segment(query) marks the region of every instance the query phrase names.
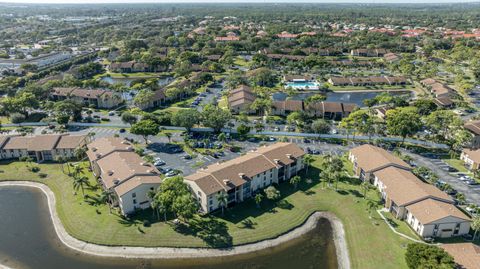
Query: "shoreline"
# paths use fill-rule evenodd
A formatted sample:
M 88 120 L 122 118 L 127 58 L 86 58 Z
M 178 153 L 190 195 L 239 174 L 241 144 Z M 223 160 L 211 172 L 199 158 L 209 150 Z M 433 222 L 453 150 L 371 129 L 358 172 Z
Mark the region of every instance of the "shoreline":
M 114 257 L 138 259 L 140 258 L 149 259 L 201 258 L 218 257 L 223 257 L 244 254 L 276 246 L 298 237 L 314 229 L 319 219 L 324 218 L 328 219 L 332 227 L 333 232 L 332 237 L 334 241 L 338 267 L 340 269 L 350 269 L 350 260 L 343 225 L 339 219 L 333 214 L 329 212 L 315 212 L 309 216 L 307 220 L 301 225 L 277 237 L 271 239 L 267 239 L 254 243 L 236 246 L 226 249 L 194 248 L 154 247 L 148 247 L 108 246 L 89 243 L 79 240 L 70 235 L 65 229 L 58 215 L 55 207 L 56 203 L 55 195 L 47 185 L 40 183 L 25 181 L 5 181 L 0 183 L 0 187 L 29 187 L 39 189 L 44 193 L 47 198 L 50 215 L 57 236 L 64 245 L 76 251 L 90 255 L 105 257 Z

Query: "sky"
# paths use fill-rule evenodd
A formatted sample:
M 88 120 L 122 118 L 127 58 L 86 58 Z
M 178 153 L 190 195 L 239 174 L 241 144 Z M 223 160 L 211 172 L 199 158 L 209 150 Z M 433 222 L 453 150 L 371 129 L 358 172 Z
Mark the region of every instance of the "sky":
M 66 3 L 70 4 L 89 3 L 203 3 L 207 2 L 220 3 L 236 3 L 240 2 L 257 3 L 278 3 L 283 2 L 292 3 L 296 2 L 327 3 L 457 3 L 476 2 L 480 2 L 480 0 L 0 0 L 0 2 L 27 3 L 60 3 L 64 4 Z

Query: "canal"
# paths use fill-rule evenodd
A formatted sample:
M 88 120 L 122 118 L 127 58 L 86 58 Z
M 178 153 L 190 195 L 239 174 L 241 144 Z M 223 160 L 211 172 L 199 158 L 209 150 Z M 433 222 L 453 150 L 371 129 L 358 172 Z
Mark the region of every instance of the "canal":
M 287 269 L 318 268 L 333 269 L 337 268 L 335 248 L 332 236 L 332 229 L 328 220 L 320 219 L 315 229 L 306 234 L 287 243 L 271 248 L 248 254 L 227 257 L 203 259 L 180 259 L 158 260 L 111 258 L 103 258 L 87 255 L 74 251 L 63 245 L 57 237 L 50 218 L 46 199 L 41 191 L 25 187 L 0 187 L 0 264 L 13 268 L 47 268 L 51 269 L 60 268 L 78 269 L 82 268 L 97 269 L 104 268 L 108 269 L 112 268 L 186 268 L 190 269 L 199 268 L 259 269 L 264 268 Z

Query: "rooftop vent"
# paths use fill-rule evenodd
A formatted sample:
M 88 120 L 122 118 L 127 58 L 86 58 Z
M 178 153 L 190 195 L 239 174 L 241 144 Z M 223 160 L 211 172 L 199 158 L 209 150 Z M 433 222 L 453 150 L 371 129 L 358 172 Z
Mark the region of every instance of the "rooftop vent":
M 229 179 L 225 179 L 224 178 L 223 183 L 226 185 L 230 184 L 231 181 Z
M 99 150 L 95 147 L 93 147 L 92 150 L 93 152 L 97 152 L 95 151 Z
M 96 157 L 99 158 L 102 156 L 100 153 L 95 154 Z
M 277 164 L 280 162 L 280 161 L 281 160 L 277 159 L 272 160 Z
M 293 159 L 292 154 L 286 154 L 287 158 L 292 159 Z
M 112 170 L 110 170 L 106 173 L 110 176 L 112 176 L 114 173 L 114 171 Z
M 113 180 L 114 185 L 118 185 L 120 182 L 120 180 L 116 179 Z
M 246 176 L 244 173 L 239 173 L 239 175 L 238 173 L 239 177 L 243 179 L 247 177 Z

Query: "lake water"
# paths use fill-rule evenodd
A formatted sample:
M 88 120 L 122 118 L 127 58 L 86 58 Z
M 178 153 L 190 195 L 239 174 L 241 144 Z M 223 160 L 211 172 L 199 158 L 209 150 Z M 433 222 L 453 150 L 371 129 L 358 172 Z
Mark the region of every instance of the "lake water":
M 270 268 L 281 269 L 323 268 L 328 269 L 337 269 L 335 249 L 332 237 L 332 229 L 327 219 L 321 219 L 314 230 L 296 239 L 276 247 L 249 254 L 221 258 L 156 260 L 112 258 L 102 258 L 86 255 L 72 250 L 62 244 L 56 236 L 55 232 L 50 219 L 46 200 L 43 194 L 38 190 L 22 187 L 0 187 L 0 194 L 0 256 L 0 264 L 15 268 L 43 268 L 54 269 L 59 268 L 78 269 L 83 268 L 94 269 L 161 268 L 195 269 L 204 268 L 218 269 L 222 268 L 241 269 L 266 269 Z
M 326 101 L 331 102 L 353 103 L 360 107 L 365 107 L 363 101 L 367 99 L 372 99 L 383 92 L 378 91 L 373 92 L 357 92 L 351 91 L 353 92 L 326 92 Z M 289 97 L 286 93 L 282 92 L 278 92 L 273 94 L 272 98 L 276 101 L 282 101 L 288 98 L 296 100 L 304 100 L 310 96 L 317 94 L 318 93 L 313 93 L 309 92 L 296 94 L 293 96 Z M 403 91 L 390 91 L 389 93 L 396 96 L 401 95 L 410 95 L 411 97 L 411 92 L 407 90 Z

